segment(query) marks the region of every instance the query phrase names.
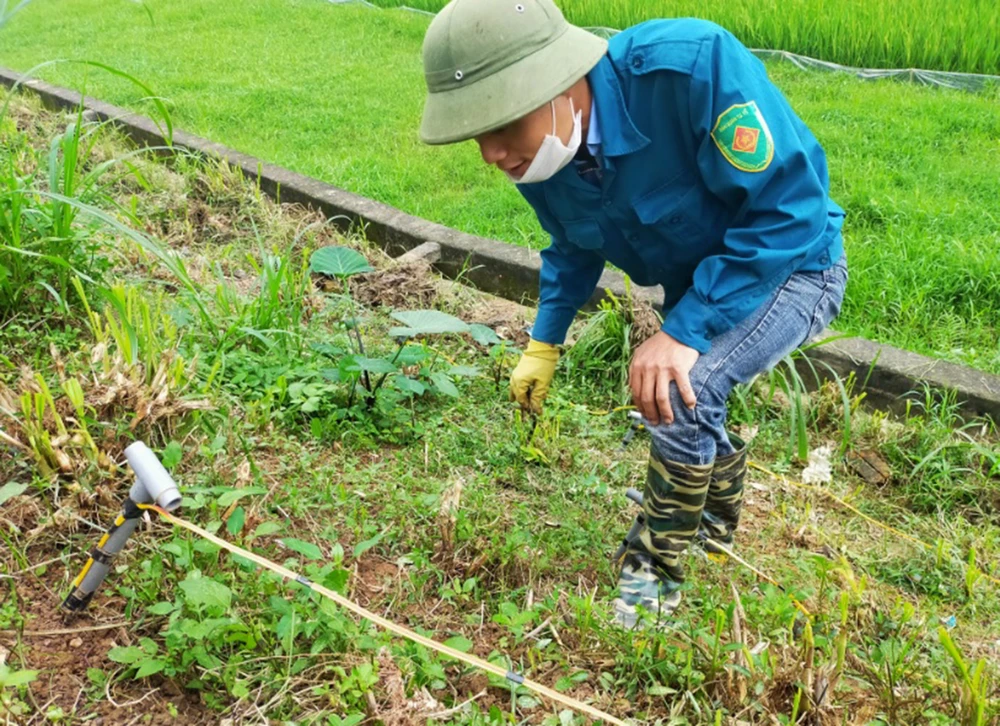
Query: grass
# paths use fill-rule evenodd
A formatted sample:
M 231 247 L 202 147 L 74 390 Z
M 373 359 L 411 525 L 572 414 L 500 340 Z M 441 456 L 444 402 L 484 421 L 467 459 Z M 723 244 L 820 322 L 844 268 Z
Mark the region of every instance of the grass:
M 0 671 L 0 710 L 17 722 L 166 719 L 195 724 L 267 719 L 333 726 L 414 721 L 461 724 L 582 724 L 530 695 L 389 636 L 179 530 L 158 523 L 140 528 L 84 618 L 65 622 L 55 612 L 86 552 L 117 509 L 131 477 L 118 463 L 124 446 L 139 437 L 154 449 L 184 488 L 184 516 L 407 625 L 635 721 L 689 723 L 991 724 L 1000 716 L 996 634 L 1000 517 L 996 429 L 982 422 L 955 432 L 954 402 L 930 395 L 916 399 L 901 420 L 861 411 L 849 392 L 850 435 L 841 394 L 831 387 L 794 402 L 772 393 L 767 379 L 736 392 L 731 423 L 751 444 L 751 458 L 784 475 L 800 476 L 786 411 L 798 409 L 812 455 L 822 444 L 884 463 L 889 475 L 877 485 L 860 480 L 843 458 L 831 456 L 833 475 L 823 486 L 866 514 L 929 544 L 929 550 L 892 535 L 816 494 L 752 471 L 739 544 L 740 555 L 784 584 L 787 592 L 758 579 L 746 568 L 691 557 L 683 607 L 674 630 L 629 635 L 607 625 L 615 571 L 608 559 L 635 513 L 621 494 L 643 481 L 645 439 L 620 452 L 626 417 L 597 410 L 619 400 L 620 381 L 563 363 L 544 417 L 532 428 L 518 420 L 501 385 L 513 362 L 462 335 L 425 340 L 433 359 L 416 367 L 456 364 L 482 372 L 458 383 L 460 395 L 393 395 L 370 408 L 345 405 L 343 379 L 327 375 L 323 389 L 305 394 L 361 320 L 370 357 L 391 353 L 389 303 L 397 310 L 425 306 L 515 332 L 524 310 L 436 280 L 421 268 L 397 269 L 361 239 L 341 239 L 308 210 L 274 204 L 225 167 L 179 158 L 168 165 L 138 156 L 131 175 L 106 188 L 101 245 L 111 262 L 102 282 L 76 286 L 66 305 L 39 306 L 0 323 L 0 540 L 0 637 L 6 661 Z M 0 158 L 15 147 L 45 167 L 49 143 L 73 118 L 40 111 L 36 102 L 16 100 L 18 131 L 4 127 Z M 364 253 L 379 271 L 351 282 L 351 302 L 337 283 L 302 276 L 312 249 L 344 244 Z M 94 141 L 83 167 L 130 152 L 113 133 L 88 127 Z M 628 335 L 608 309 L 602 324 L 613 341 Z M 186 281 L 164 263 L 184 259 Z M 244 330 L 263 318 L 271 330 Z
M 170 100 L 176 126 L 412 213 L 472 233 L 540 249 L 547 242 L 529 208 L 502 174 L 483 167 L 473 144 L 444 148 L 422 147 L 416 135 L 424 95 L 419 48 L 428 21 L 425 16 L 303 0 L 264 0 L 245 7 L 214 0 L 198 4 L 165 2 L 145 8 L 122 2 L 112 14 L 101 0 L 34 0 L 3 30 L 0 63 L 24 70 L 73 48 L 73 56 L 105 62 L 143 79 Z M 1000 175 L 1000 112 L 996 94 L 977 96 L 887 82 L 867 83 L 840 76 L 811 74 L 774 64 L 768 70 L 828 150 L 834 198 L 849 211 L 845 238 L 852 268 L 845 309 L 836 324 L 839 330 L 1000 373 L 1000 337 L 995 310 L 1000 309 L 1000 266 L 994 180 Z M 138 102 L 134 84 L 90 66 L 61 65 L 46 67 L 40 75 L 121 105 L 156 112 L 151 105 Z
M 963 0 L 947 5 L 924 0 L 894 0 L 882 3 L 869 3 L 862 0 L 798 0 L 778 4 L 770 0 L 755 0 L 739 4 L 683 0 L 565 0 L 557 3 L 571 22 L 586 27 L 626 28 L 648 19 L 666 17 L 703 17 L 730 28 L 748 47 L 785 50 L 851 66 L 874 68 L 920 68 L 992 74 L 1000 73 L 1000 24 L 994 5 L 986 0 Z M 375 4 L 390 8 L 404 5 L 436 13 L 446 4 L 445 0 L 374 0 Z

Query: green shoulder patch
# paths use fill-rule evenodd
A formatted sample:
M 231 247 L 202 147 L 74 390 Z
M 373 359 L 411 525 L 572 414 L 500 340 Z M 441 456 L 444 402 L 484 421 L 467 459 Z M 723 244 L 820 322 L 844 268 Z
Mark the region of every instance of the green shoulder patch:
M 769 129 L 755 102 L 751 101 L 746 103 L 733 105 L 720 115 L 711 133 L 713 140 L 724 156 L 735 168 L 748 172 L 759 172 L 765 170 L 772 161 L 774 152 L 774 143 Z

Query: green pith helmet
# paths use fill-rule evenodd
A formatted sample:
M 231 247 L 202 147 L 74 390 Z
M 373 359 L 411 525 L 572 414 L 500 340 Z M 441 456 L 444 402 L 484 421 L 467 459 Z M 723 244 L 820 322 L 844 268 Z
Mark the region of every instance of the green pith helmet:
M 420 131 L 421 140 L 429 144 L 445 144 L 463 141 L 513 122 L 547 103 L 565 91 L 589 72 L 606 52 L 607 41 L 567 22 L 552 0 L 452 0 L 434 19 L 425 36 L 423 47 L 424 72 L 428 91 Z

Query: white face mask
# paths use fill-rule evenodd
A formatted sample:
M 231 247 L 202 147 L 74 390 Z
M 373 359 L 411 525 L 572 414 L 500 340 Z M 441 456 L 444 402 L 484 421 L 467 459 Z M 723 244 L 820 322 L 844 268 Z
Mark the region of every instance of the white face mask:
M 530 165 L 520 178 L 516 178 L 507 173 L 508 177 L 516 183 L 521 184 L 542 182 L 552 177 L 571 161 L 579 149 L 582 139 L 582 115 L 580 111 L 574 111 L 572 100 L 570 98 L 570 108 L 573 115 L 573 128 L 568 145 L 564 144 L 557 134 L 554 101 L 550 102 L 552 111 L 553 129 L 552 133 L 546 136 Z

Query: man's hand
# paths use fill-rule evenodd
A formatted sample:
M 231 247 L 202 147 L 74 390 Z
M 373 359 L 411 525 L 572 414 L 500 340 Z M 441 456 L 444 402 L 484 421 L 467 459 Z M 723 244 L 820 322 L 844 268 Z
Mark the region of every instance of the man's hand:
M 629 371 L 629 382 L 634 402 L 642 415 L 652 426 L 662 422 L 669 424 L 674 422 L 674 417 L 669 395 L 671 381 L 675 384 L 684 403 L 692 410 L 697 403 L 688 375 L 700 356 L 698 351 L 683 344 L 660 330 L 643 343 L 635 352 Z
M 558 348 L 547 343 L 531 340 L 510 378 L 510 400 L 519 402 L 523 411 L 540 414 L 551 383 L 559 356 Z

